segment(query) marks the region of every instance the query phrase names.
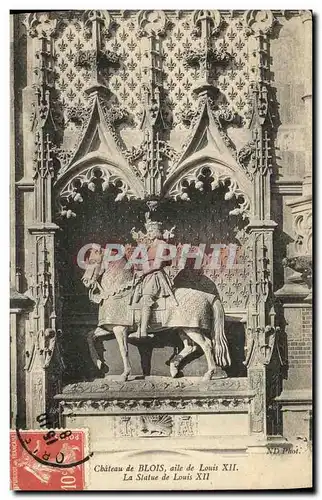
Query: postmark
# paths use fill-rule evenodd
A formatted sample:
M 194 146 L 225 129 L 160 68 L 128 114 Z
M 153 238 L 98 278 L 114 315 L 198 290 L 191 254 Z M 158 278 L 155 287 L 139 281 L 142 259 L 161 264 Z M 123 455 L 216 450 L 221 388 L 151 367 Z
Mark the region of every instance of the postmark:
M 28 491 L 55 490 L 70 491 L 85 490 L 85 463 L 91 457 L 86 452 L 86 430 L 77 430 L 69 431 L 65 429 L 51 431 L 45 430 L 18 430 L 10 432 L 10 452 L 11 460 L 10 469 L 11 489 Z M 54 434 L 49 435 L 50 431 Z

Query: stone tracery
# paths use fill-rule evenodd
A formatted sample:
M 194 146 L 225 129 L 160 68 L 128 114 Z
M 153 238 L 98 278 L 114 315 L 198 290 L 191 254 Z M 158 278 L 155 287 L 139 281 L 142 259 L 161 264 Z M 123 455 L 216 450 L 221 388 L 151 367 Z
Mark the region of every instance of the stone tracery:
M 115 198 L 116 202 L 125 199 L 129 200 L 135 198 L 135 194 L 130 187 L 115 170 L 115 169 L 100 165 L 95 167 L 90 167 L 80 172 L 76 177 L 69 181 L 65 187 L 61 189 L 60 196 L 61 211 L 60 214 L 69 218 L 77 215 L 73 212 L 70 213 L 69 204 L 74 203 L 83 203 L 87 192 L 98 193 L 103 193 L 111 187 L 114 187 L 117 192 Z
M 206 182 L 210 186 L 211 190 L 214 190 L 221 184 L 226 186 L 228 190 L 225 194 L 225 201 L 235 197 L 239 203 L 239 208 L 236 208 L 230 212 L 233 215 L 241 214 L 245 218 L 250 216 L 250 201 L 246 194 L 240 190 L 236 181 L 227 173 L 221 172 L 221 170 L 211 165 L 203 165 L 191 170 L 185 174 L 181 175 L 179 180 L 171 187 L 169 189 L 167 196 L 173 197 L 177 200 L 179 199 L 189 201 L 189 189 L 192 185 L 196 189 L 202 192 L 204 191 Z

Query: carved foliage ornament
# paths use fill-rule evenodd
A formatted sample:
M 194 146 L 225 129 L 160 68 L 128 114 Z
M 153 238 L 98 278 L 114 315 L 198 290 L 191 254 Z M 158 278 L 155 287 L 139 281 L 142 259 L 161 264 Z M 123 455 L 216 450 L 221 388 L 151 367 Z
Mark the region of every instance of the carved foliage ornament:
M 75 66 L 80 68 L 84 68 L 88 70 L 92 70 L 97 67 L 104 69 L 108 65 L 117 65 L 119 61 L 120 57 L 117 53 L 108 50 L 103 52 L 103 51 L 90 50 L 88 51 L 80 51 L 76 54 L 75 61 Z
M 133 147 L 127 151 L 123 151 L 124 155 L 131 165 L 134 165 L 138 160 L 142 160 L 136 165 L 137 173 L 142 179 L 146 176 L 148 172 L 148 168 L 147 161 L 149 150 L 152 146 L 150 136 L 146 135 L 142 143 L 137 147 Z M 159 159 L 167 159 L 171 162 L 175 162 L 179 157 L 179 153 L 172 148 L 169 143 L 159 139 L 155 139 L 154 144 L 154 150 L 157 154 Z
M 281 333 L 280 328 L 268 325 L 264 328 L 259 327 L 254 330 L 249 328 L 246 336 L 247 340 L 246 347 L 247 354 L 244 364 L 249 367 L 257 367 L 270 364 L 275 348 L 277 353 L 280 365 L 283 365 L 282 356 L 279 349 L 279 337 Z
M 165 32 L 168 22 L 165 15 L 164 11 L 159 10 L 151 11 L 146 10 L 142 10 L 137 14 L 138 34 L 140 36 L 152 36 L 161 35 L 165 34 Z
M 57 338 L 62 334 L 61 330 L 57 331 L 51 328 L 48 328 L 44 330 L 39 330 L 37 334 L 34 336 L 33 332 L 29 332 L 26 338 L 28 341 L 26 347 L 26 361 L 25 368 L 27 371 L 31 371 L 34 365 L 37 356 L 40 361 L 41 367 L 45 369 L 49 367 L 54 354 L 55 348 L 58 352 L 57 353 L 59 356 L 59 362 L 63 364 L 63 361 L 60 355 L 57 343 Z
M 223 124 L 239 124 L 243 121 L 238 115 L 232 108 L 228 103 L 219 103 L 213 98 L 207 96 L 205 97 L 200 97 L 198 105 L 195 110 L 189 109 L 182 107 L 180 111 L 180 117 L 182 121 L 186 126 L 190 126 L 190 129 L 193 129 L 198 120 L 204 104 L 208 101 L 210 108 L 212 112 L 212 115 L 215 120 L 220 133 L 227 137 L 223 130 Z M 226 139 L 223 137 L 224 141 Z
M 44 38 L 48 39 L 54 35 L 57 25 L 57 19 L 51 19 L 48 13 L 34 12 L 36 13 L 30 13 L 26 14 L 23 24 L 25 25 L 27 30 L 27 34 L 33 38 L 35 37 L 40 38 Z
M 254 141 L 249 141 L 238 151 L 237 156 L 237 160 L 239 164 L 250 178 L 253 179 L 253 175 L 256 170 L 256 145 Z
M 72 414 L 128 413 L 132 411 L 144 412 L 148 411 L 152 413 L 155 411 L 179 412 L 183 411 L 208 412 L 213 413 L 214 411 L 226 413 L 229 412 L 235 412 L 237 407 L 242 411 L 247 411 L 249 403 L 252 398 L 249 396 L 242 396 L 230 397 L 213 397 L 169 399 L 158 398 L 130 399 L 95 399 L 91 400 L 87 399 L 62 400 L 60 404 L 65 415 Z
M 158 394 L 161 401 L 168 403 L 167 395 L 171 394 L 171 398 L 179 395 L 181 400 L 182 397 L 192 397 L 192 394 L 200 394 L 200 381 L 196 379 L 187 377 L 174 379 L 161 377 L 156 379 L 150 378 L 139 380 L 129 389 L 129 385 L 125 382 L 116 379 L 95 379 L 93 382 L 85 381 L 73 383 L 65 386 L 63 392 L 64 399 L 78 399 L 80 394 L 84 394 L 84 399 L 90 394 L 106 393 L 118 394 L 120 399 L 125 401 L 128 395 L 131 399 L 135 393 L 136 398 L 146 392 Z M 218 394 L 236 393 L 243 395 L 247 389 L 247 379 L 241 378 L 227 378 L 225 379 L 218 379 L 203 383 L 203 390 L 206 395 L 213 397 L 219 397 L 219 401 L 223 400 Z M 141 403 L 148 407 L 150 400 L 144 399 Z M 155 400 L 155 406 L 159 402 Z M 192 402 L 196 401 L 193 398 Z
M 120 123 L 128 119 L 129 118 L 129 114 L 126 108 L 123 107 L 117 104 L 111 105 L 110 105 L 104 100 L 100 100 L 100 105 L 105 119 L 107 124 L 114 125 L 118 123 Z
M 245 13 L 245 20 L 248 27 L 247 34 L 249 35 L 253 33 L 257 36 L 262 35 L 268 34 L 271 30 L 275 21 L 272 11 L 268 10 L 250 10 Z
M 209 48 L 205 47 L 199 47 L 191 49 L 185 53 L 185 60 L 186 66 L 197 66 L 201 64 L 206 58 L 209 64 L 215 64 L 220 65 L 229 61 L 231 57 L 226 51 L 221 48 L 217 49 L 210 47 Z
M 77 104 L 69 106 L 66 111 L 66 125 L 70 122 L 74 123 L 77 127 L 84 126 L 82 125 L 86 126 L 88 122 L 92 110 L 92 106 L 87 105 L 86 107 L 83 103 L 77 103 Z
M 206 40 L 202 47 L 189 49 L 185 54 L 184 59 L 184 66 L 186 70 L 189 66 L 194 67 L 199 67 L 203 82 L 216 88 L 215 85 L 211 84 L 209 80 L 209 76 L 212 69 L 216 66 L 223 66 L 227 64 L 231 59 L 231 55 L 221 48 L 219 50 L 209 46 Z M 194 90 L 194 93 L 198 93 L 203 90 L 203 86 L 197 85 Z
M 312 251 L 312 211 L 308 210 L 298 214 L 294 215 L 293 227 L 296 235 L 296 239 L 295 244 L 296 252 L 300 255 L 311 255 Z

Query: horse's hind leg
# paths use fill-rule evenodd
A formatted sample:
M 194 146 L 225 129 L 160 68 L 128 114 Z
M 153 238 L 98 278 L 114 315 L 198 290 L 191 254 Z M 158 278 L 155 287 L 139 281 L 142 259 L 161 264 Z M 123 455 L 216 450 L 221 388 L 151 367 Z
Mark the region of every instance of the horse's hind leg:
M 198 331 L 187 328 L 185 328 L 184 331 L 194 342 L 200 346 L 204 353 L 207 361 L 208 366 L 208 370 L 205 374 L 203 378 L 204 381 L 208 381 L 214 378 L 224 378 L 228 375 L 220 368 L 216 365 L 213 354 L 212 343 L 210 339 L 202 333 Z
M 180 365 L 183 360 L 184 359 L 189 355 L 196 351 L 197 350 L 197 346 L 193 343 L 194 344 L 189 343 L 189 341 L 186 335 L 180 332 L 179 335 L 184 345 L 183 349 L 171 360 L 170 365 L 170 373 L 172 378 L 176 378 L 180 372 Z
M 131 367 L 129 359 L 128 351 L 127 328 L 123 326 L 115 326 L 113 329 L 120 351 L 123 362 L 124 370 L 121 376 L 121 380 L 127 381 L 129 376 L 131 372 Z
M 98 327 L 94 330 L 91 330 L 87 335 L 87 339 L 90 355 L 93 362 L 96 367 L 100 370 L 103 368 L 104 362 L 100 358 L 97 352 L 95 345 L 95 340 L 99 337 L 107 334 L 108 332 L 101 328 L 102 327 Z

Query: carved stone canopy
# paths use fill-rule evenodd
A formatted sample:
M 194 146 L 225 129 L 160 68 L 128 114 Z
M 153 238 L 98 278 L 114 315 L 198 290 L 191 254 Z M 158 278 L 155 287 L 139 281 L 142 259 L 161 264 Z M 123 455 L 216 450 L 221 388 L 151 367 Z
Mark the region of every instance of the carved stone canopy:
M 107 108 L 104 101 L 97 92 L 91 98 L 87 107 L 76 110 L 74 116 L 70 117 L 70 120 L 79 121 L 81 125 L 81 128 L 78 139 L 72 150 L 70 151 L 67 163 L 62 163 L 61 168 L 58 174 L 58 181 L 68 171 L 72 170 L 79 161 L 86 159 L 87 155 L 94 152 L 99 153 L 104 152 L 105 156 L 113 163 L 119 163 L 124 167 L 126 162 L 121 152 L 114 133 L 113 125 L 120 117 L 122 110 L 113 108 Z
M 208 95 L 200 99 L 200 110 L 192 122 L 189 136 L 183 147 L 178 161 L 170 171 L 164 185 L 164 195 L 180 199 L 190 199 L 184 187 L 193 183 L 197 189 L 203 191 L 203 177 L 206 171 L 212 175 L 212 190 L 228 181 L 229 187 L 225 199 L 229 199 L 234 196 L 240 203 L 240 213 L 250 216 L 252 185 L 241 167 L 236 161 L 227 143 L 228 137 L 224 134 L 215 118 Z
M 83 191 L 87 189 L 93 192 L 98 189 L 99 184 L 104 192 L 111 184 L 119 189 L 114 200 L 137 198 L 142 199 L 152 194 L 147 191 L 145 180 L 137 167 L 130 159 L 128 152 L 119 140 L 115 131 L 114 124 L 118 116 L 112 113 L 112 108 L 107 108 L 105 101 L 97 94 L 93 96 L 83 120 L 82 132 L 80 138 L 68 160 L 60 169 L 56 183 L 56 188 L 60 198 L 64 199 L 60 211 L 69 218 L 75 213 L 69 211 L 68 205 L 69 201 L 81 203 L 84 201 Z M 228 138 L 221 128 L 218 119 L 211 106 L 211 100 L 207 93 L 200 98 L 198 111 L 192 121 L 189 134 L 180 154 L 172 160 L 172 165 L 164 176 L 163 185 L 160 196 L 190 201 L 186 187 L 193 184 L 199 191 L 203 190 L 205 176 L 211 176 L 212 191 L 220 185 L 227 185 L 228 190 L 225 196 L 225 201 L 235 197 L 239 206 L 230 213 L 236 215 L 240 214 L 245 218 L 251 216 L 251 199 L 252 187 L 249 178 L 236 160 L 229 146 Z M 142 162 L 145 157 L 143 152 Z
M 252 138 L 242 133 L 237 141 L 232 128 L 245 125 L 250 111 L 249 97 L 251 76 L 250 71 L 248 30 L 253 34 L 267 34 L 274 20 L 271 11 L 248 11 L 244 14 L 230 14 L 226 11 L 202 10 L 177 12 L 156 10 L 124 11 L 87 10 L 71 19 L 64 14 L 59 19 L 59 28 L 52 41 L 51 53 L 55 74 L 54 86 L 58 92 L 58 103 L 63 110 L 63 144 L 56 143 L 56 156 L 62 165 L 55 180 L 59 194 L 69 181 L 80 173 L 80 161 L 86 163 L 86 168 L 95 168 L 97 164 L 114 165 L 124 185 L 130 184 L 135 197 L 170 196 L 181 175 L 211 163 L 211 170 L 218 169 L 216 178 L 230 179 L 234 192 L 243 195 L 249 206 L 246 211 L 253 210 L 253 189 L 249 179 L 248 164 L 239 160 L 246 155 L 238 155 L 237 148 Z M 27 18 L 29 28 L 38 28 L 42 20 L 38 15 Z M 187 53 L 195 62 L 186 69 Z M 100 82 L 93 86 L 92 82 L 94 73 Z M 188 121 L 182 116 L 182 110 L 190 117 Z M 226 108 L 220 110 L 220 101 Z M 203 75 L 203 65 L 208 76 Z M 201 64 L 205 56 L 207 64 Z

